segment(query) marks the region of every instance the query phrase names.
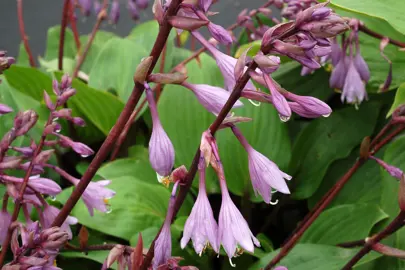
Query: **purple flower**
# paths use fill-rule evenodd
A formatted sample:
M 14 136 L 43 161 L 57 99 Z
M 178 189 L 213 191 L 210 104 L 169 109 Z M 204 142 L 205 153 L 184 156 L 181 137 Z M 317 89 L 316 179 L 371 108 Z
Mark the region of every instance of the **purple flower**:
M 134 1 L 132 0 L 128 0 L 127 7 L 128 10 L 130 14 L 132 19 L 134 20 L 138 20 L 139 18 L 139 13 L 138 8 Z
M 97 13 L 97 16 L 100 12 L 102 8 L 102 6 L 100 2 L 100 0 L 95 0 L 93 4 L 93 8 L 96 15 Z
M 15 59 L 12 57 L 6 57 L 6 51 L 1 51 L 0 49 L 0 75 L 3 74 L 3 71 L 9 68 L 10 68 L 11 65 L 15 63 Z M 1 79 L 0 81 L 1 83 Z
M 203 46 L 208 50 L 209 50 L 215 59 L 218 66 L 224 78 L 225 89 L 228 91 L 233 91 L 236 83 L 236 80 L 234 72 L 237 63 L 237 59 L 223 53 L 218 50 L 206 40 L 204 38 L 199 32 L 193 31 L 192 33 L 195 38 L 200 41 Z M 257 89 L 250 80 L 249 80 L 244 89 L 248 89 L 252 90 Z
M 339 61 L 335 67 L 332 71 L 329 81 L 330 86 L 331 88 L 342 89 L 344 86 L 347 73 L 348 69 L 349 61 L 348 57 L 344 55 L 343 54 Z
M 361 79 L 366 82 L 368 82 L 370 78 L 370 72 L 367 64 L 364 59 L 361 55 L 359 49 L 358 49 L 354 58 L 354 64 L 356 68 L 356 69 L 360 75 Z
M 233 43 L 232 37 L 226 29 L 225 29 L 221 26 L 210 22 L 207 27 L 212 37 L 216 40 L 222 44 L 227 45 L 229 45 Z
M 285 98 L 278 90 L 276 85 L 269 75 L 263 74 L 263 77 L 267 86 L 270 91 L 272 99 L 273 106 L 275 107 L 278 112 L 280 116 L 280 119 L 285 122 L 289 120 L 291 116 L 291 109 L 288 104 L 287 100 Z
M 273 269 L 275 270 L 288 270 L 288 268 L 284 266 L 278 266 Z
M 171 232 L 170 227 L 174 209 L 175 197 L 176 192 L 177 188 L 179 182 L 176 182 L 173 187 L 171 196 L 169 202 L 167 213 L 162 229 L 156 241 L 154 249 L 154 258 L 152 266 L 153 270 L 157 269 L 159 266 L 167 263 L 171 256 L 172 245 L 171 240 Z
M 135 0 L 136 6 L 140 8 L 141 9 L 145 9 L 147 8 L 149 4 L 149 0 Z
M 108 200 L 115 196 L 115 192 L 113 190 L 106 188 L 111 182 L 110 180 L 102 180 L 95 182 L 90 182 L 90 183 L 85 190 L 81 198 L 82 198 L 91 216 L 95 215 L 94 214 L 94 208 L 102 212 L 108 212 L 109 210 L 108 204 Z M 78 179 L 71 179 L 76 187 L 81 180 Z
M 110 22 L 114 24 L 117 24 L 118 21 L 120 16 L 120 9 L 119 2 L 118 0 L 114 0 L 111 4 L 111 7 L 109 17 Z
M 11 221 L 11 215 L 5 209 L 1 209 L 3 210 L 0 210 L 0 245 L 2 244 L 7 234 L 8 229 Z
M 231 199 L 228 191 L 223 173 L 220 173 L 220 183 L 222 195 L 222 202 L 220 211 L 219 215 L 218 238 L 218 242 L 222 244 L 230 260 L 235 256 L 236 249 L 238 244 L 244 249 L 250 252 L 254 253 L 254 244 L 258 247 L 261 246 L 259 242 L 254 236 L 250 230 L 248 225 L 246 221 L 241 214 Z
M 38 176 L 31 176 L 28 181 L 28 186 L 29 188 L 42 194 L 45 194 L 55 196 L 61 192 L 61 189 L 59 185 L 53 181 L 49 179 L 45 178 L 41 178 Z M 23 183 L 23 178 L 20 178 L 12 176 L 5 175 L 1 175 L 0 180 L 6 183 L 10 183 L 19 185 Z
M 199 166 L 199 172 L 200 176 L 198 197 L 197 198 L 190 214 L 185 224 L 184 229 L 183 236 L 181 240 L 181 246 L 183 250 L 191 238 L 192 239 L 194 248 L 197 254 L 201 255 L 208 243 L 211 245 L 215 252 L 219 253 L 219 248 L 217 240 L 218 225 L 214 218 L 212 210 L 207 196 L 205 182 L 205 164 L 204 157 L 201 155 Z
M 288 92 L 286 92 L 285 97 L 297 103 L 309 114 L 316 115 L 320 115 L 326 117 L 328 117 L 332 112 L 332 110 L 327 104 L 320 100 L 316 98 L 309 96 L 301 96 Z
M 82 143 L 78 142 L 75 142 L 68 137 L 55 133 L 53 134 L 57 136 L 60 138 L 60 142 L 61 146 L 66 147 L 71 147 L 76 153 L 80 154 L 84 158 L 94 154 L 94 151 L 86 145 Z
M 60 212 L 58 208 L 45 204 L 42 212 L 40 212 L 40 221 L 43 228 L 51 228 L 51 225 L 54 220 L 59 213 Z M 64 222 L 61 227 L 61 229 L 67 232 L 69 236 L 69 239 L 72 239 L 72 232 L 69 226 L 69 225 L 73 225 L 78 223 L 78 222 L 77 218 L 70 216 L 68 216 Z
M 355 66 L 353 59 L 351 59 L 349 64 L 345 81 L 343 88 L 343 91 L 341 97 L 342 102 L 346 101 L 347 103 L 354 104 L 359 104 L 365 99 L 367 99 L 367 93 L 365 89 L 365 86 L 360 76 L 360 75 Z
M 83 15 L 88 16 L 90 15 L 92 6 L 92 0 L 78 0 L 78 2 L 81 7 L 81 8 Z
M 151 113 L 152 117 L 153 126 L 151 138 L 149 144 L 149 159 L 152 167 L 160 176 L 164 177 L 169 176 L 174 165 L 175 153 L 172 143 L 163 128 L 160 121 L 152 91 L 146 82 L 145 84 L 146 90 L 146 95 Z
M 292 177 L 286 174 L 279 169 L 278 166 L 262 154 L 257 151 L 248 143 L 246 139 L 242 134 L 239 129 L 234 126 L 232 128 L 233 132 L 247 152 L 248 154 L 249 168 L 250 176 L 253 188 L 256 194 L 260 194 L 263 198 L 266 203 L 270 203 L 271 199 L 271 192 L 273 188 L 281 192 L 286 194 L 290 194 L 288 187 L 284 179 L 290 180 Z
M 212 86 L 203 84 L 192 84 L 184 81 L 181 85 L 191 90 L 196 96 L 201 105 L 202 105 L 210 112 L 216 115 L 218 115 L 221 110 L 224 106 L 230 96 L 230 92 L 227 91 L 219 87 Z M 243 106 L 243 103 L 238 100 L 234 105 L 233 108 L 238 108 Z
M 7 105 L 1 104 L 0 105 L 0 115 L 3 115 L 9 113 L 13 111 L 12 108 L 8 107 Z
M 336 66 L 340 60 L 343 56 L 343 54 L 342 50 L 336 40 L 336 38 L 333 38 L 331 42 L 331 51 L 330 55 L 332 64 L 334 66 Z
M 388 164 L 382 160 L 374 156 L 370 156 L 370 158 L 374 160 L 390 174 L 390 175 L 399 180 L 401 180 L 403 175 L 403 171 L 400 169 L 394 166 Z

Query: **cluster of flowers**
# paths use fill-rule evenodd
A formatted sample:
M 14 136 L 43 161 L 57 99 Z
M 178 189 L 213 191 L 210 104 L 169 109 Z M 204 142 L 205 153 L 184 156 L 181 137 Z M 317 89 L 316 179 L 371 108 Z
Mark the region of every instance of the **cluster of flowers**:
M 3 203 L 0 213 L 0 245 L 6 239 L 9 229 L 13 230 L 11 246 L 15 258 L 7 267 L 18 265 L 24 268 L 27 264 L 33 267 L 52 265 L 54 259 L 57 255 L 57 251 L 67 240 L 72 238 L 72 233 L 69 225 L 75 224 L 79 221 L 73 217 L 68 217 L 61 228 L 51 228 L 51 224 L 59 213 L 59 209 L 49 204 L 44 197 L 54 198 L 63 190 L 55 181 L 40 176 L 48 168 L 53 170 L 61 176 L 70 181 L 73 185 L 77 185 L 80 180 L 75 178 L 60 168 L 48 162 L 57 147 L 70 148 L 83 157 L 93 155 L 93 150 L 83 143 L 74 141 L 70 138 L 61 134 L 61 126 L 58 122 L 59 119 L 64 119 L 78 126 L 85 126 L 85 121 L 79 117 L 73 117 L 70 109 L 61 108 L 77 91 L 71 87 L 72 79 L 65 74 L 59 83 L 54 79 L 52 87 L 57 99 L 53 101 L 48 93 L 44 90 L 44 101 L 50 112 L 48 120 L 44 127 L 40 142 L 36 144 L 32 138 L 29 146 L 13 146 L 13 142 L 20 137 L 30 137 L 30 130 L 37 124 L 38 116 L 33 110 L 18 113 L 15 118 L 13 127 L 3 137 L 0 142 L 0 184 L 7 188 L 3 198 Z M 84 192 L 82 198 L 92 216 L 94 208 L 104 212 L 108 212 L 108 199 L 114 196 L 115 192 L 105 187 L 111 182 L 105 179 L 104 181 L 92 182 Z M 13 220 L 7 209 L 8 202 L 10 199 L 21 204 L 26 222 L 25 226 Z M 35 222 L 31 219 L 32 209 L 36 209 L 39 216 L 39 222 Z M 0 104 L 1 114 L 12 112 L 11 108 Z M 8 175 L 16 171 L 21 171 L 25 173 L 24 178 Z M 18 229 L 22 239 L 22 247 L 18 246 Z M 9 57 L 7 62 L 14 62 Z M 43 147 L 52 148 L 44 151 Z M 31 255 L 26 256 L 29 251 Z
M 80 8 L 81 12 L 84 16 L 90 16 L 93 8 L 95 14 L 99 14 L 103 7 L 102 0 L 70 0 Z M 149 0 L 127 0 L 127 8 L 130 15 L 133 20 L 138 20 L 140 17 L 140 10 L 143 10 L 147 8 L 149 4 Z M 120 0 L 113 0 L 110 7 L 108 16 L 111 23 L 115 24 L 119 21 L 120 15 Z
M 313 6 L 297 14 L 296 21 L 278 25 L 267 30 L 263 35 L 262 52 L 250 59 L 245 52 L 238 60 L 221 52 L 198 32 L 198 28 L 207 26 L 212 37 L 220 43 L 227 44 L 232 41 L 232 35 L 223 28 L 213 25 L 207 18 L 211 1 L 200 0 L 193 4 L 187 3 L 182 5 L 178 15 L 168 20 L 176 28 L 189 31 L 213 56 L 224 78 L 225 89 L 215 86 L 188 83 L 183 75 L 180 81 L 178 75 L 166 75 L 164 83 L 177 83 L 192 91 L 198 100 L 209 112 L 218 115 L 231 95 L 237 81 L 247 69 L 247 66 L 254 62 L 258 68 L 249 74 L 253 80 L 269 89 L 270 93 L 258 91 L 252 81 L 248 82 L 242 92 L 242 97 L 272 104 L 278 112 L 281 120 L 286 121 L 290 118 L 293 111 L 304 117 L 313 118 L 330 115 L 331 109 L 327 104 L 313 97 L 296 95 L 284 89 L 274 81 L 270 74 L 279 68 L 280 58 L 269 54 L 275 53 L 287 56 L 311 68 L 321 68 L 318 58 L 330 52 L 331 46 L 329 39 L 348 29 L 346 22 L 322 4 Z M 209 244 L 217 254 L 222 244 L 230 260 L 238 254 L 238 245 L 249 252 L 254 252 L 254 246 L 261 246 L 250 230 L 248 224 L 231 199 L 226 183 L 225 176 L 215 138 L 209 130 L 203 133 L 200 148 L 201 156 L 198 168 L 200 179 L 198 196 L 191 213 L 185 225 L 183 237 L 180 243 L 183 249 L 192 238 L 195 251 L 200 255 Z M 149 144 L 149 157 L 152 168 L 158 173 L 158 179 L 166 184 L 172 181 L 174 185 L 165 222 L 155 245 L 155 256 L 152 269 L 158 269 L 160 265 L 166 264 L 171 255 L 171 241 L 170 226 L 173 215 L 177 188 L 188 173 L 183 166 L 172 172 L 175 158 L 174 148 L 160 121 L 152 89 L 147 82 L 163 82 L 162 75 L 151 74 L 147 79 L 142 70 L 147 70 L 150 59 L 145 58 L 138 69 L 134 80 L 144 84 L 153 124 L 152 135 Z M 254 191 L 261 196 L 266 203 L 270 203 L 273 190 L 286 194 L 290 192 L 285 180 L 290 180 L 292 177 L 280 170 L 276 164 L 253 148 L 235 125 L 247 118 L 228 116 L 220 128 L 230 128 L 248 154 L 250 177 Z M 212 166 L 216 172 L 219 180 L 222 194 L 222 204 L 217 224 L 214 218 L 205 187 L 205 170 L 208 165 Z M 157 5 L 154 10 L 158 21 L 162 19 L 164 14 L 164 7 Z M 237 101 L 232 108 L 243 106 L 242 101 Z

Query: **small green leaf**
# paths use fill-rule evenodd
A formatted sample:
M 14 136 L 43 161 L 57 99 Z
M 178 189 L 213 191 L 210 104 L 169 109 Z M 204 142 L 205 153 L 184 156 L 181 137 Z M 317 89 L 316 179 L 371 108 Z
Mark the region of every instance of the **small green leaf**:
M 47 38 L 47 42 L 45 54 L 44 59 L 48 61 L 58 58 L 59 53 L 59 49 L 60 31 L 61 27 L 58 25 L 48 29 Z M 66 28 L 65 36 L 64 49 L 64 57 L 72 59 L 76 59 L 75 58 L 77 51 L 74 40 L 73 32 L 68 28 Z
M 348 204 L 334 207 L 325 211 L 321 214 L 304 234 L 300 241 L 303 243 L 310 243 L 334 245 L 345 242 L 353 241 L 366 238 L 375 224 L 389 216 L 376 205 L 364 204 Z
M 405 104 L 405 83 L 402 83 L 398 88 L 395 97 L 394 102 L 391 107 L 387 115 L 387 118 L 392 115 L 393 112 L 400 106 L 404 104 Z

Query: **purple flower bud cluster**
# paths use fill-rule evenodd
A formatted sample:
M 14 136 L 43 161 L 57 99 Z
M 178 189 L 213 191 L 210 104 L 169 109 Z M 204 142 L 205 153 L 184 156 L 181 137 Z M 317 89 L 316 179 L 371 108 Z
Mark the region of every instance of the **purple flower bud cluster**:
M 12 57 L 8 57 L 6 56 L 6 52 L 0 50 L 0 75 L 3 74 L 4 70 L 8 69 L 14 62 L 15 64 L 15 59 Z M 0 116 L 8 113 L 12 112 L 12 109 L 6 105 L 4 104 L 0 104 Z M 0 82 L 1 84 L 1 80 L 0 78 Z
M 32 138 L 29 146 L 11 146 L 18 137 L 29 136 L 31 130 L 37 122 L 39 116 L 33 111 L 19 112 L 15 117 L 13 126 L 0 141 L 0 183 L 6 187 L 0 214 L 0 244 L 4 241 L 10 226 L 14 226 L 11 245 L 15 258 L 8 267 L 19 265 L 21 269 L 60 269 L 51 265 L 59 250 L 67 240 L 72 238 L 71 226 L 79 221 L 73 217 L 68 217 L 60 228 L 51 228 L 51 224 L 59 213 L 59 209 L 49 204 L 43 197 L 48 196 L 54 199 L 63 189 L 53 180 L 40 176 L 49 167 L 76 186 L 80 180 L 73 177 L 59 167 L 48 163 L 55 150 L 53 149 L 45 150 L 44 147 L 71 147 L 74 151 L 83 156 L 87 156 L 95 153 L 88 146 L 80 142 L 76 142 L 64 135 L 59 134 L 62 126 L 58 123 L 58 119 L 64 119 L 82 127 L 85 123 L 81 118 L 72 116 L 72 110 L 64 108 L 57 109 L 65 104 L 77 91 L 71 87 L 72 79 L 65 74 L 59 83 L 54 79 L 53 84 L 53 91 L 56 97 L 51 97 L 45 90 L 44 95 L 45 102 L 50 112 L 49 117 L 44 127 L 40 142 L 36 144 Z M 115 192 L 105 187 L 111 182 L 105 179 L 104 181 L 92 182 L 85 191 L 82 197 L 92 216 L 94 208 L 103 212 L 109 212 L 108 199 L 114 196 Z M 17 199 L 21 204 L 26 222 L 25 226 L 18 222 L 11 223 L 11 217 L 7 210 L 7 205 L 10 199 L 15 202 Z M 19 170 L 25 172 L 25 177 L 10 176 L 11 170 Z M 39 222 L 31 221 L 31 214 L 34 207 L 39 215 Z M 22 246 L 19 246 L 18 237 L 18 231 L 22 239 Z M 49 140 L 50 135 L 57 138 Z M 9 154 L 10 150 L 15 152 L 14 155 Z M 30 255 L 26 254 L 30 250 Z
M 58 227 L 54 227 L 46 229 L 41 229 L 38 222 L 33 222 L 27 225 L 15 224 L 11 240 L 11 247 L 14 257 L 15 258 L 1 269 L 36 269 L 57 270 L 61 269 L 55 266 L 55 259 L 59 251 L 69 239 L 68 233 Z
M 281 0 L 279 4 L 280 5 L 281 3 L 281 5 L 285 4 L 281 12 L 282 17 L 283 17 L 289 20 L 295 20 L 297 15 L 299 12 L 304 10 L 317 3 L 317 1 L 315 0 Z
M 367 64 L 361 55 L 359 43 L 358 28 L 359 20 L 351 20 L 350 25 L 352 30 L 348 38 L 343 41 L 343 45 L 341 48 L 336 42 L 332 49 L 331 56 L 332 64 L 334 67 L 330 79 L 330 87 L 337 89 L 342 90 L 341 100 L 351 104 L 360 104 L 365 99 L 367 99 L 367 93 L 365 87 L 370 78 L 370 72 Z

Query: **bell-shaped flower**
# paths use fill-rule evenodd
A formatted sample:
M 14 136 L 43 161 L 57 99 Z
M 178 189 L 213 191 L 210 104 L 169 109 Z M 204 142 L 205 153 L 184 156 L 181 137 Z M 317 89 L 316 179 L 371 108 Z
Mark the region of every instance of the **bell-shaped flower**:
M 230 260 L 234 256 L 238 245 L 244 249 L 250 252 L 254 253 L 254 245 L 258 247 L 260 246 L 260 243 L 250 230 L 248 224 L 238 209 L 233 202 L 230 196 L 228 191 L 223 173 L 220 173 L 220 183 L 222 195 L 222 202 L 219 215 L 218 230 L 218 241 L 224 248 Z
M 59 213 L 60 211 L 58 208 L 45 204 L 43 209 L 44 210 L 40 212 L 40 221 L 43 228 L 51 228 L 52 223 L 55 219 Z M 61 227 L 61 229 L 67 232 L 69 236 L 69 239 L 72 239 L 72 232 L 69 225 L 73 225 L 78 223 L 78 219 L 74 217 L 70 216 L 68 216 L 64 222 Z
M 296 95 L 290 92 L 286 92 L 285 95 L 286 98 L 295 102 L 301 105 L 307 112 L 307 113 L 315 115 L 321 115 L 325 117 L 328 117 L 332 112 L 332 110 L 327 104 L 320 100 L 316 98 L 309 96 L 302 96 Z
M 288 187 L 284 179 L 290 180 L 292 177 L 285 173 L 281 171 L 275 163 L 271 161 L 265 156 L 257 151 L 250 145 L 237 127 L 233 126 L 232 129 L 233 132 L 247 152 L 248 153 L 249 171 L 252 184 L 254 190 L 256 194 L 260 194 L 263 198 L 266 203 L 270 203 L 271 199 L 271 192 L 273 188 L 282 193 L 290 194 Z
M 232 37 L 226 29 L 225 29 L 221 26 L 210 22 L 207 26 L 210 33 L 213 38 L 222 44 L 227 45 L 229 45 L 233 43 Z
M 332 71 L 329 81 L 330 86 L 331 88 L 342 89 L 344 86 L 347 73 L 348 70 L 349 60 L 347 56 L 343 55 Z
M 351 59 L 349 64 L 341 98 L 342 102 L 346 101 L 347 103 L 354 104 L 359 104 L 365 99 L 367 99 L 367 92 L 366 92 L 364 83 L 361 78 L 360 75 L 355 66 L 353 59 Z
M 214 251 L 218 253 L 219 251 L 217 240 L 218 225 L 214 218 L 212 210 L 207 196 L 205 182 L 205 161 L 203 156 L 201 154 L 199 165 L 199 173 L 200 177 L 199 182 L 199 190 L 197 198 L 190 214 L 185 224 L 184 229 L 183 236 L 181 240 L 181 246 L 183 250 L 191 238 L 192 239 L 194 248 L 197 254 L 201 255 L 207 245 L 210 244 Z
M 234 72 L 237 63 L 237 59 L 223 53 L 217 49 L 211 44 L 197 31 L 193 31 L 192 33 L 195 38 L 200 41 L 201 44 L 212 54 L 215 59 L 218 66 L 224 78 L 225 89 L 232 92 L 236 84 L 236 80 Z M 248 89 L 252 90 L 257 89 L 250 80 L 249 80 L 244 89 Z
M 138 20 L 140 15 L 139 12 L 138 7 L 133 0 L 128 0 L 127 4 L 127 8 L 129 12 L 132 19 L 136 21 L 137 20 Z
M 363 57 L 361 55 L 359 50 L 357 50 L 356 54 L 353 60 L 355 66 L 362 80 L 367 83 L 369 81 L 370 77 L 370 73 L 369 68 Z
M 187 82 L 183 82 L 182 85 L 187 88 L 191 90 L 195 95 L 200 103 L 202 105 L 210 112 L 216 115 L 220 114 L 219 113 L 226 103 L 230 96 L 230 92 L 227 91 L 219 87 L 203 84 L 192 84 Z M 238 100 L 233 107 L 234 108 L 242 107 L 243 103 Z
M 2 209 L 1 211 L 0 209 L 0 244 L 1 246 L 3 242 L 6 237 L 11 220 L 11 216 L 7 211 L 6 209 Z
M 114 0 L 111 4 L 111 7 L 109 15 L 109 19 L 111 23 L 116 24 L 117 24 L 118 21 L 120 16 L 120 7 L 119 2 L 118 0 Z
M 285 122 L 289 120 L 291 116 L 291 108 L 290 108 L 286 99 L 279 91 L 274 81 L 267 74 L 263 74 L 263 77 L 266 84 L 271 94 L 273 106 L 275 107 L 279 114 L 281 120 Z
M 163 177 L 169 176 L 171 172 L 174 165 L 175 155 L 173 144 L 164 130 L 161 124 L 156 107 L 156 103 L 154 99 L 152 90 L 150 88 L 147 83 L 145 83 L 146 91 L 146 96 L 149 106 L 152 117 L 153 126 L 152 133 L 149 144 L 149 159 L 152 167 L 156 172 L 159 175 Z

